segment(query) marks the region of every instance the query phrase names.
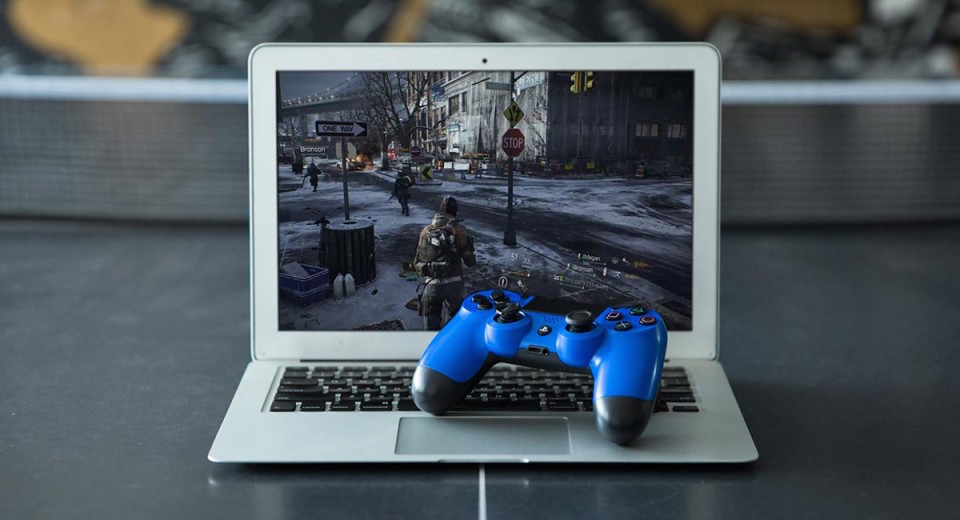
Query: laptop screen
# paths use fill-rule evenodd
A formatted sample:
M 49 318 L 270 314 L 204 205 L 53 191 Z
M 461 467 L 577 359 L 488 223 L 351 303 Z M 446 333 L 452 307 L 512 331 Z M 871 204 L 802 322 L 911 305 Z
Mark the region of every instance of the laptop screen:
M 590 309 L 641 301 L 660 312 L 670 330 L 692 330 L 693 71 L 342 71 L 280 71 L 278 75 L 277 126 L 278 245 L 281 330 L 436 330 L 448 322 L 468 293 L 499 288 L 551 300 L 566 300 Z

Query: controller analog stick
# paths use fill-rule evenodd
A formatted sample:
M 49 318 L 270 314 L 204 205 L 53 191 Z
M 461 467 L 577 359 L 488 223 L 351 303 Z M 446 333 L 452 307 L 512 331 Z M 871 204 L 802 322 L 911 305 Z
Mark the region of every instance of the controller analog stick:
M 515 303 L 509 303 L 502 305 L 498 305 L 496 312 L 495 320 L 500 323 L 510 323 L 518 321 L 522 318 L 522 314 L 520 312 L 520 307 Z
M 591 311 L 585 310 L 574 310 L 567 314 L 565 318 L 566 323 L 570 332 L 586 332 L 592 329 L 594 317 Z

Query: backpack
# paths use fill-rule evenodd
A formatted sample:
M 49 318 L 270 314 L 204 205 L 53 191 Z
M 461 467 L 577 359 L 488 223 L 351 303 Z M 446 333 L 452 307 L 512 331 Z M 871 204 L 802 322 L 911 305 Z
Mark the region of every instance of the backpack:
M 446 275 L 454 261 L 455 247 L 455 241 L 452 225 L 437 227 L 429 231 L 418 246 L 418 261 L 423 264 L 421 271 L 422 275 L 441 279 Z

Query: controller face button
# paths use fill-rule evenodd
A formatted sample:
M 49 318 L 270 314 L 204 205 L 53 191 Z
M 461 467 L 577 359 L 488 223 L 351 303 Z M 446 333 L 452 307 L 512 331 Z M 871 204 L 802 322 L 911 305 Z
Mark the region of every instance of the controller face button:
M 630 314 L 634 316 L 638 316 L 642 315 L 646 313 L 646 308 L 640 305 L 639 305 L 632 307 L 629 311 Z
M 652 316 L 648 315 L 640 318 L 640 323 L 643 325 L 652 325 L 656 323 L 656 318 Z
M 589 310 L 574 310 L 567 314 L 565 318 L 565 321 L 568 326 L 568 330 L 572 332 L 586 332 L 592 329 L 594 316 Z
M 629 322 L 623 321 L 617 323 L 614 327 L 617 331 L 624 331 L 628 330 L 632 328 L 632 326 Z
M 510 300 L 506 296 L 502 290 L 496 289 L 491 292 L 491 299 L 497 302 L 505 302 Z
M 502 323 L 512 323 L 522 319 L 522 315 L 520 312 L 520 307 L 515 303 L 508 303 L 497 306 L 495 321 Z
M 606 315 L 605 319 L 609 321 L 617 321 L 621 320 L 623 316 L 620 312 L 616 311 L 612 311 Z
M 543 325 L 538 329 L 538 333 L 540 336 L 544 336 L 549 335 L 552 331 L 551 327 L 547 325 Z

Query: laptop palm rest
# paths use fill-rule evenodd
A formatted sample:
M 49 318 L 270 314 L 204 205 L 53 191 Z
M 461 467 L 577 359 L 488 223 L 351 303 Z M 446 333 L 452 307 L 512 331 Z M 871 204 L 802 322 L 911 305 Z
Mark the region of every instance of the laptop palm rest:
M 524 417 L 402 417 L 400 421 L 395 451 L 399 455 L 568 455 L 571 449 L 567 419 L 563 417 L 538 418 Z

